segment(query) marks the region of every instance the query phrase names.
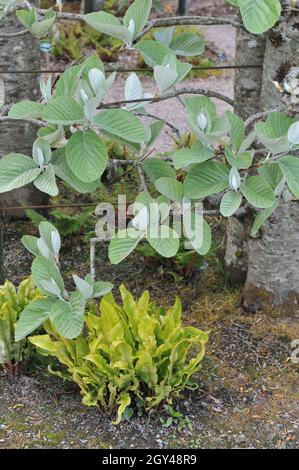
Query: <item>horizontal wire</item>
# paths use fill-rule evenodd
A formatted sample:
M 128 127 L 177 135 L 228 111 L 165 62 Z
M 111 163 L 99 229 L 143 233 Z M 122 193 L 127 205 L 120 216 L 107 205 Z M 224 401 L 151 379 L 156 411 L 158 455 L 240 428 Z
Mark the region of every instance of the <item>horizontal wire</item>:
M 262 68 L 264 64 L 258 64 L 254 65 L 240 65 L 214 66 L 192 67 L 190 71 L 220 70 L 241 69 L 259 68 Z M 62 70 L 25 70 L 21 71 L 17 70 L 0 70 L 0 74 L 41 74 L 45 73 L 52 74 L 59 74 L 63 73 L 66 69 Z M 138 73 L 153 73 L 153 69 L 141 68 L 134 68 L 130 69 L 120 68 L 110 68 L 105 70 L 108 73 L 114 72 L 125 73 L 129 73 L 133 72 Z

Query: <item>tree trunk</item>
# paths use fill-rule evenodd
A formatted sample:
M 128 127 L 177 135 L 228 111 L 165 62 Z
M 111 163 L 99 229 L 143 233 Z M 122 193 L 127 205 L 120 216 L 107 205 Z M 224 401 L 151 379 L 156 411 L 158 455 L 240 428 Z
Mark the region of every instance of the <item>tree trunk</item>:
M 226 236 L 224 260 L 224 265 L 227 278 L 232 285 L 243 286 L 247 275 L 248 239 L 250 231 L 250 218 L 243 213 L 228 219 L 226 225 Z M 245 118 L 260 111 L 260 99 L 262 87 L 262 68 L 258 67 L 236 69 L 235 76 L 234 90 L 235 100 L 244 111 L 244 118 Z M 254 65 L 262 65 L 263 63 L 266 44 L 266 36 L 257 36 L 250 33 L 245 30 L 238 28 L 236 32 L 236 53 L 235 62 L 237 66 Z
M 235 99 L 239 105 L 244 111 L 244 117 L 247 117 L 260 111 L 260 99 L 262 87 L 262 69 L 265 51 L 266 41 L 265 35 L 258 36 L 252 34 L 241 28 L 238 28 L 236 32 L 236 53 L 235 62 L 237 66 L 258 66 L 256 67 L 236 69 L 235 76 L 234 91 Z
M 296 200 L 281 205 L 261 229 L 261 235 L 257 238 L 251 238 L 248 243 L 248 272 L 243 294 L 244 305 L 252 311 L 262 308 L 268 310 L 277 309 L 283 313 L 291 313 L 298 312 L 299 290 L 299 204 Z M 261 98 L 261 105 L 263 109 L 271 109 L 282 105 L 285 101 L 284 96 L 274 86 L 273 81 L 279 82 L 282 86 L 288 72 L 294 67 L 298 66 L 299 37 L 298 30 L 298 14 L 284 14 L 279 25 L 270 32 L 267 40 L 264 64 L 263 79 Z
M 83 13 L 86 14 L 93 12 L 102 10 L 104 2 L 104 0 L 83 0 Z
M 8 39 L 0 39 L 0 79 L 5 88 L 5 105 L 10 105 L 13 103 L 26 99 L 33 100 L 37 100 L 39 92 L 39 78 L 37 74 L 29 74 L 1 73 L 1 70 L 8 71 L 40 69 L 38 42 L 34 40 L 30 34 L 27 34 L 22 36 Z M 0 156 L 13 152 L 21 153 L 31 156 L 32 152 L 32 144 L 36 137 L 37 127 L 21 121 L 5 121 L 0 123 Z M 0 194 L 0 204 L 7 206 L 18 206 L 21 204 L 42 204 L 47 198 L 32 185 L 6 193 Z M 14 15 L 10 15 L 0 22 L 0 31 L 3 33 L 12 33 L 25 29 Z M 23 211 L 13 213 L 14 217 L 23 215 Z

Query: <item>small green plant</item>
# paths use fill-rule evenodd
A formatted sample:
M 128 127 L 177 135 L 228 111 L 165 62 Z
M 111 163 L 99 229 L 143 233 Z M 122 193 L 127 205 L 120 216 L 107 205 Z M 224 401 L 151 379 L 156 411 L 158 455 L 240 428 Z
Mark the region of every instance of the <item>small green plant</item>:
M 50 216 L 53 223 L 61 235 L 63 237 L 80 232 L 83 227 L 86 231 L 87 220 L 91 218 L 95 208 L 91 207 L 83 210 L 81 210 L 79 214 L 69 214 L 64 211 L 60 209 L 54 209 L 50 212 Z M 25 209 L 26 214 L 34 225 L 38 227 L 40 222 L 48 220 L 33 209 Z
M 111 293 L 103 297 L 100 306 L 100 316 L 97 315 L 97 304 L 90 303 L 85 315 L 85 327 L 82 334 L 75 339 L 68 340 L 59 334 L 48 320 L 44 325 L 47 334 L 30 337 L 31 343 L 35 345 L 40 353 L 56 357 L 67 369 L 65 373 L 50 371 L 64 378 L 73 380 L 80 386 L 83 402 L 86 406 L 100 406 L 103 410 L 114 411 L 118 406 L 116 425 L 120 422 L 123 416 L 127 419 L 134 401 L 140 410 L 140 402 L 145 410 L 153 409 L 163 403 L 168 403 L 184 389 L 194 389 L 198 386 L 192 379 L 193 375 L 201 369 L 200 363 L 205 355 L 205 345 L 208 340 L 208 333 L 191 326 L 183 327 L 181 320 L 181 303 L 178 297 L 174 306 L 167 310 L 158 307 L 151 302 L 147 291 L 136 301 L 125 287 L 121 285 L 122 307 L 116 303 Z
M 11 282 L 6 281 L 4 285 L 0 286 L 0 363 L 4 370 L 10 374 L 17 373 L 21 365 L 25 365 L 30 360 L 32 352 L 32 345 L 28 342 L 26 337 L 20 341 L 16 342 L 14 337 L 15 327 L 20 315 L 27 305 L 33 301 L 42 297 L 41 293 L 36 289 L 32 278 L 30 277 L 19 284 L 18 290 Z
M 193 430 L 193 425 L 188 416 L 185 416 L 180 412 L 174 409 L 170 404 L 166 404 L 164 407 L 166 413 L 169 417 L 165 418 L 161 416 L 159 417 L 160 423 L 161 423 L 163 428 L 168 428 L 172 426 L 176 426 L 178 431 L 179 432 L 187 428 L 191 433 Z

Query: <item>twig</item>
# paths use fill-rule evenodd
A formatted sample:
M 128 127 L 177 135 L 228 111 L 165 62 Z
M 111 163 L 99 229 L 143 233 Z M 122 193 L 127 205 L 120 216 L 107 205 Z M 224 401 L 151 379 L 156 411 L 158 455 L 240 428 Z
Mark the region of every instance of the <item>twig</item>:
M 139 176 L 140 180 L 140 191 L 143 191 L 148 192 L 148 189 L 144 173 L 142 168 L 140 164 L 139 166 L 138 163 L 136 166 L 137 172 Z
M 284 111 L 285 109 L 285 107 L 278 107 L 280 108 L 275 108 L 271 110 L 260 112 L 253 115 L 248 118 L 245 122 L 245 126 L 246 128 L 251 126 L 251 125 L 257 121 L 266 117 L 271 113 L 274 112 Z
M 177 128 L 172 124 L 164 119 L 150 113 L 146 112 L 146 114 L 137 113 L 136 115 L 140 117 L 146 117 L 157 120 L 163 120 L 168 127 L 176 134 L 179 139 L 181 139 L 181 137 L 180 130 Z
M 215 98 L 227 103 L 230 105 L 241 115 L 243 114 L 243 111 L 234 100 L 218 92 L 201 88 L 197 89 L 193 88 L 182 88 L 176 91 L 167 93 L 162 96 L 156 96 L 152 98 L 145 98 L 134 100 L 127 100 L 104 103 L 100 109 L 117 107 L 121 106 L 125 104 L 145 102 L 155 103 L 177 97 L 178 96 L 188 94 L 203 95 L 211 98 Z
M 8 39 L 18 37 L 25 36 L 23 35 L 29 34 L 29 30 L 26 30 L 28 29 L 13 33 L 0 33 L 0 39 Z
M 30 119 L 22 118 L 23 119 L 18 118 L 18 119 L 10 117 L 11 116 L 0 116 L 0 122 L 11 121 L 25 121 L 34 125 L 41 127 L 46 127 L 47 125 L 48 124 L 44 122 L 39 120 L 34 119 Z

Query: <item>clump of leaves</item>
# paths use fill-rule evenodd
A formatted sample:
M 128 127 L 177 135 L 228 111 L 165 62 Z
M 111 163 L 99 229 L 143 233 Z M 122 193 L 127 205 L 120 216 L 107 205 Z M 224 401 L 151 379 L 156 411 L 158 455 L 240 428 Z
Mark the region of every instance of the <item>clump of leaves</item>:
M 51 219 L 53 223 L 61 235 L 61 236 L 66 237 L 71 234 L 75 234 L 81 231 L 83 227 L 86 229 L 86 225 L 88 221 L 92 216 L 94 212 L 94 207 L 93 207 L 82 210 L 79 214 L 67 214 L 64 210 L 58 209 L 53 209 L 50 213 Z M 38 227 L 41 221 L 47 221 L 47 219 L 36 211 L 32 209 L 25 210 L 26 214 L 30 219 L 34 225 Z M 91 223 L 90 228 L 93 227 Z
M 40 291 L 36 289 L 32 278 L 30 277 L 19 284 L 17 290 L 11 282 L 6 281 L 4 285 L 0 286 L 0 363 L 5 371 L 10 374 L 17 373 L 21 365 L 25 365 L 30 360 L 32 352 L 32 347 L 25 337 L 22 341 L 15 341 L 15 326 L 22 312 L 29 303 L 42 297 Z
M 55 356 L 67 369 L 65 373 L 50 371 L 64 378 L 75 381 L 80 387 L 84 405 L 90 406 L 100 406 L 103 410 L 112 411 L 118 406 L 116 425 L 120 422 L 124 414 L 126 416 L 135 399 L 147 410 L 153 409 L 164 402 L 168 403 L 184 389 L 194 389 L 198 386 L 192 379 L 193 375 L 201 369 L 200 363 L 205 355 L 205 345 L 208 340 L 208 333 L 191 326 L 183 327 L 181 320 L 181 303 L 179 297 L 172 308 L 166 310 L 151 303 L 147 290 L 136 302 L 126 287 L 121 286 L 122 306 L 116 303 L 111 293 L 103 297 L 100 306 L 100 316 L 88 309 L 85 316 L 85 327 L 81 335 L 70 341 L 59 334 L 48 320 L 45 325 L 46 334 L 29 338 L 41 354 Z

